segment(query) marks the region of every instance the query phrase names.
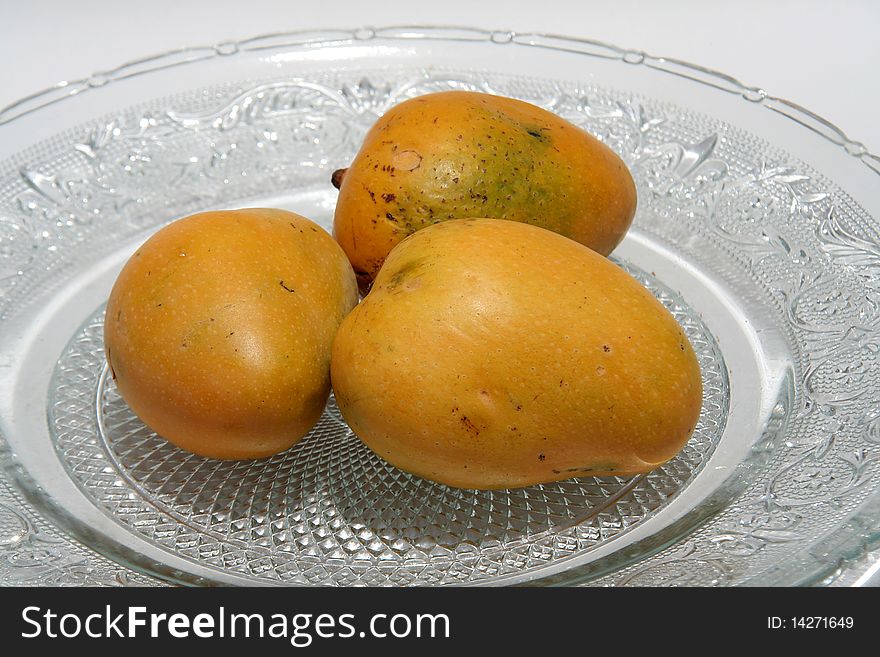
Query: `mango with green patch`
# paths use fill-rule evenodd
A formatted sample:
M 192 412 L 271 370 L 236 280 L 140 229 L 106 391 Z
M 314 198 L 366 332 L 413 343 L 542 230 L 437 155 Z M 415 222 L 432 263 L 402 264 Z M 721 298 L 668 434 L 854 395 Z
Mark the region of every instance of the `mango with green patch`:
M 105 351 L 110 370 L 123 399 L 148 426 L 175 445 L 199 455 L 224 459 L 249 459 L 265 457 L 289 448 L 309 431 L 321 415 L 329 395 L 330 348 L 338 326 L 357 301 L 356 279 L 344 253 L 326 231 L 304 217 L 282 210 L 248 209 L 202 213 L 175 221 L 157 232 L 135 252 L 120 273 L 109 298 L 104 325 Z
M 355 433 L 381 457 L 406 471 L 455 487 L 486 489 L 517 487 L 587 475 L 628 475 L 649 471 L 678 454 L 696 427 L 702 402 L 700 367 L 690 342 L 676 320 L 644 287 L 609 260 L 582 245 L 550 231 L 523 223 L 491 219 L 446 221 L 416 232 L 392 250 L 368 295 L 343 322 L 334 341 L 331 364 L 333 386 L 340 411 Z
M 402 102 L 387 112 L 370 130 L 351 166 L 333 173 L 333 182 L 340 190 L 334 218 L 334 234 L 352 263 L 362 290 L 367 290 L 390 250 L 406 236 L 422 228 L 447 219 L 478 217 L 500 218 L 534 224 L 572 238 L 603 255 L 609 254 L 624 236 L 632 221 L 636 206 L 636 189 L 626 164 L 611 149 L 580 128 L 550 112 L 519 100 L 470 91 L 451 91 L 425 95 Z

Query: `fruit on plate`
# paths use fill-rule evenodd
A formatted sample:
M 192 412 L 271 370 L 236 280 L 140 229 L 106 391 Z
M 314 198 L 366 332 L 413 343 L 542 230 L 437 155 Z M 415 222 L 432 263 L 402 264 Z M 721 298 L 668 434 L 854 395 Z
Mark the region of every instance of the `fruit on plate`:
M 109 299 L 104 323 L 105 351 L 110 370 L 124 400 L 148 426 L 175 445 L 199 455 L 224 459 L 248 459 L 265 457 L 287 449 L 307 433 L 321 415 L 330 391 L 329 373 L 331 344 L 338 326 L 357 301 L 356 279 L 343 252 L 328 233 L 301 215 L 271 208 L 199 213 L 176 221 L 158 231 L 136 251 L 119 274 Z
M 500 218 L 530 223 L 567 236 L 606 256 L 621 240 L 632 222 L 636 206 L 636 191 L 629 169 L 616 153 L 587 132 L 551 112 L 520 100 L 470 91 L 448 91 L 416 97 L 394 106 L 371 128 L 349 168 L 335 172 L 332 180 L 339 189 L 333 232 L 351 260 L 362 290 L 367 290 L 390 250 L 410 233 L 443 220 L 476 217 Z
M 404 470 L 450 486 L 479 489 L 511 488 L 587 475 L 628 475 L 653 469 L 678 453 L 695 429 L 702 402 L 700 367 L 687 337 L 672 315 L 639 283 L 611 261 L 580 244 L 548 230 L 522 223 L 485 218 L 442 222 L 414 233 L 391 251 L 369 294 L 344 320 L 334 341 L 331 365 L 333 385 L 339 410 L 357 435 L 380 456 Z

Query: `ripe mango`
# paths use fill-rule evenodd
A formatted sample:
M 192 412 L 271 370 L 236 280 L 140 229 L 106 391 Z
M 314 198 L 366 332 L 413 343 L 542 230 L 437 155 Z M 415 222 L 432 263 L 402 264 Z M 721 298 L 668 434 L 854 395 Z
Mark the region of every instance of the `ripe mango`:
M 636 206 L 636 189 L 627 166 L 613 151 L 591 135 L 553 113 L 520 100 L 469 91 L 451 91 L 425 95 L 404 101 L 391 109 L 371 128 L 349 169 L 335 171 L 332 182 L 340 189 L 332 231 L 353 264 L 362 290 L 367 290 L 390 250 L 406 236 L 429 225 L 449 219 L 476 217 L 500 218 L 535 224 L 573 239 L 606 256 L 622 238 L 632 222 Z
M 418 231 L 392 250 L 366 298 L 344 319 L 332 347 L 331 376 L 339 410 L 356 434 L 376 453 L 401 469 L 450 486 L 479 489 L 518 487 L 585 475 L 628 475 L 651 470 L 674 456 L 684 445 L 697 424 L 702 399 L 700 367 L 688 339 L 674 318 L 647 290 L 614 263 L 582 245 L 550 231 L 523 223 L 483 218 L 443 222 Z
M 343 252 L 328 233 L 304 217 L 282 210 L 250 209 L 196 214 L 173 222 L 156 233 L 134 253 L 117 278 L 107 305 L 104 327 L 106 359 L 123 399 L 150 428 L 179 447 L 204 456 L 225 459 L 250 459 L 268 456 L 288 448 L 308 432 L 320 417 L 329 395 L 329 365 L 331 345 L 338 325 L 358 300 L 355 276 Z

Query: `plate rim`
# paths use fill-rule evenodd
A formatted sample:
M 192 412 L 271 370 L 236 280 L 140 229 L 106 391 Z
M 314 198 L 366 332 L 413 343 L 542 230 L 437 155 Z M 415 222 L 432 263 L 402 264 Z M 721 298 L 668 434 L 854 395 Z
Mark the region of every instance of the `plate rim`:
M 631 65 L 641 65 L 667 74 L 679 76 L 738 96 L 745 101 L 778 113 L 819 135 L 842 149 L 849 155 L 858 159 L 876 175 L 880 176 L 880 155 L 872 153 L 862 142 L 852 138 L 833 122 L 798 103 L 770 93 L 761 87 L 744 83 L 734 76 L 682 59 L 650 54 L 643 50 L 628 48 L 600 40 L 548 32 L 520 32 L 512 30 L 497 30 L 460 25 L 403 24 L 378 27 L 365 26 L 354 28 L 311 29 L 265 33 L 241 39 L 224 41 L 210 45 L 185 46 L 126 61 L 112 67 L 70 80 L 62 80 L 24 96 L 0 108 L 0 127 L 50 105 L 121 80 L 163 69 L 181 66 L 216 58 L 234 56 L 238 53 L 286 47 L 332 45 L 342 42 L 364 42 L 376 39 L 486 42 L 495 44 L 543 48 L 608 59 L 616 59 Z

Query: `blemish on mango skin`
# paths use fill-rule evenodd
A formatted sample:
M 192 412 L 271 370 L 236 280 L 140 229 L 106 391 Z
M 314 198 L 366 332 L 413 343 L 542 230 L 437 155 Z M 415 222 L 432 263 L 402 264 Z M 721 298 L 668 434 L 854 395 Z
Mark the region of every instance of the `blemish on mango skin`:
M 425 265 L 425 259 L 415 259 L 404 263 L 393 274 L 385 286 L 386 291 L 393 292 L 403 284 L 408 282 L 407 289 L 414 289 L 418 287 L 412 279 Z
M 108 345 L 106 352 L 106 358 L 111 377 L 115 381 L 117 377 L 113 364 L 111 354 L 111 350 Z
M 549 144 L 552 143 L 552 139 L 548 133 L 550 129 L 546 127 L 524 126 L 524 128 L 529 136 L 540 142 Z
M 598 473 L 612 473 L 619 469 L 616 464 L 606 463 L 601 463 L 592 465 L 564 469 L 566 473 L 577 473 L 581 474 Z
M 466 416 L 462 416 L 460 419 L 461 424 L 463 425 L 468 432 L 476 436 L 480 435 L 480 428 L 472 421 Z
M 422 160 L 423 159 L 421 154 L 413 150 L 407 150 L 396 153 L 392 158 L 392 165 L 395 169 L 399 169 L 403 171 L 413 171 L 421 166 Z

